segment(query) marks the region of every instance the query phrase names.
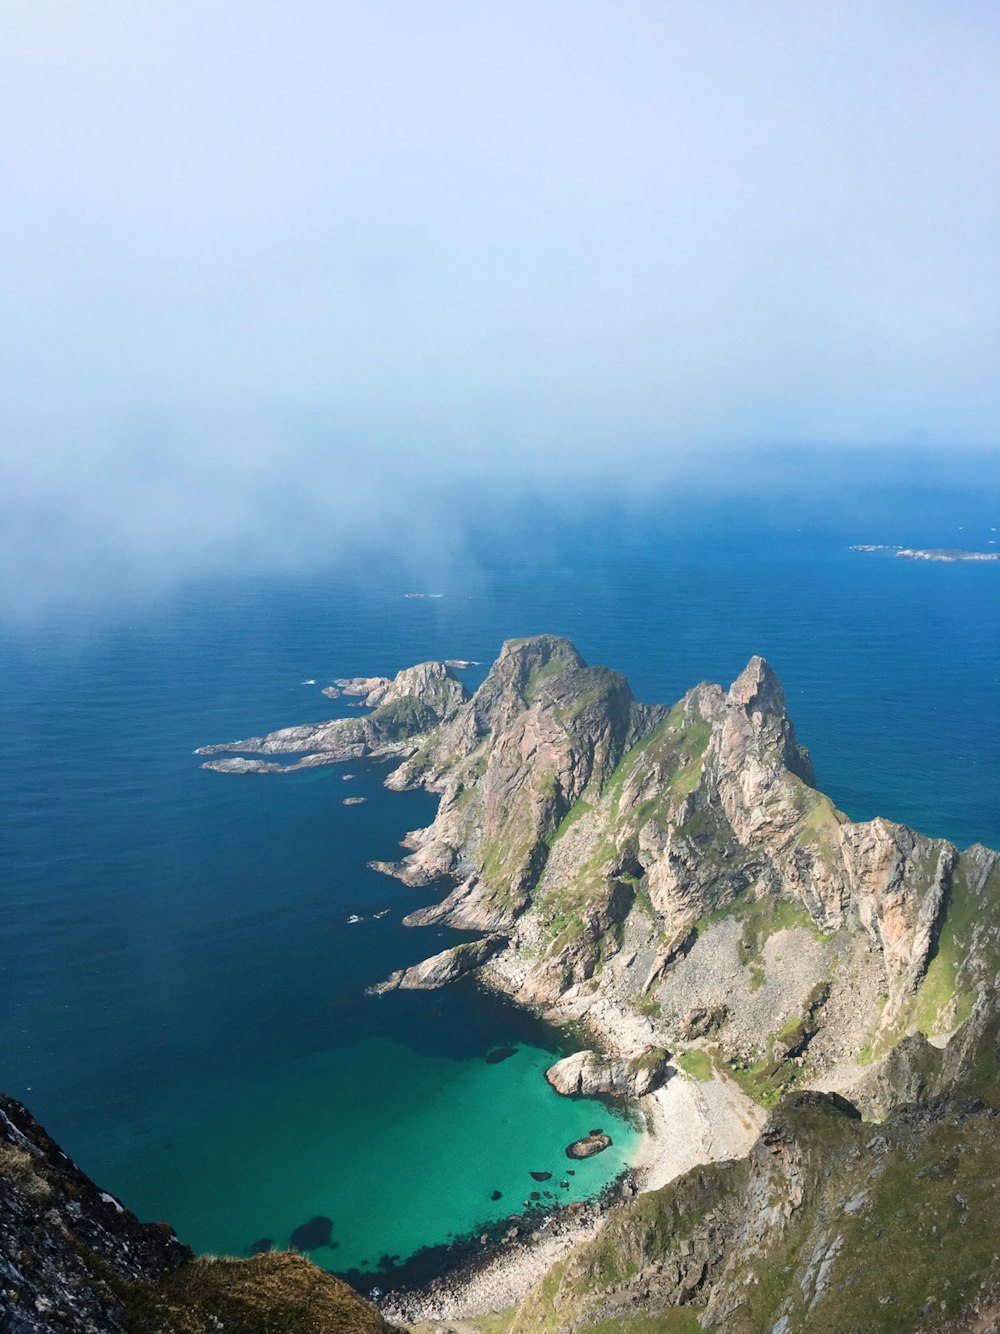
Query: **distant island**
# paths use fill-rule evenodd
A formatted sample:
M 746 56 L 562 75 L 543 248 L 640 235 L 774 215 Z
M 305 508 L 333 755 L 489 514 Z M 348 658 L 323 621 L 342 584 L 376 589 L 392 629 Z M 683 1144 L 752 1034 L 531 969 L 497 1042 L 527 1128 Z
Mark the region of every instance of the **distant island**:
M 946 548 L 908 548 L 887 544 L 857 544 L 850 547 L 851 551 L 865 553 L 892 552 L 896 557 L 911 560 L 950 563 L 963 561 L 970 562 L 993 562 L 1000 561 L 1000 553 L 994 552 L 989 553 Z

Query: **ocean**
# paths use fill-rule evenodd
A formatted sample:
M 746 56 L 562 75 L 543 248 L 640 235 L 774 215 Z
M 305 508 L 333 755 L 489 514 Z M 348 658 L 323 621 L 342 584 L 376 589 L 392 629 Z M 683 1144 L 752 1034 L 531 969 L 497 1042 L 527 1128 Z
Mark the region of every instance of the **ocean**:
M 370 859 L 394 857 L 403 834 L 432 820 L 432 796 L 386 792 L 384 764 L 354 764 L 283 776 L 227 776 L 201 770 L 194 748 L 338 713 L 318 690 L 338 676 L 388 674 L 425 658 L 474 658 L 473 686 L 507 637 L 549 632 L 569 635 L 587 660 L 623 670 L 638 698 L 671 703 L 698 680 L 732 681 L 754 652 L 766 656 L 783 682 L 800 740 L 811 749 L 819 786 L 855 820 L 881 814 L 966 845 L 976 839 L 1000 848 L 1000 564 L 929 564 L 849 551 L 860 541 L 985 547 L 996 538 L 990 498 L 975 492 L 923 497 L 840 515 L 731 501 L 532 510 L 472 536 L 466 562 L 418 588 L 388 562 L 362 576 L 318 567 L 294 577 L 209 579 L 96 620 L 83 611 L 47 628 L 4 631 L 2 694 L 1 1088 L 24 1101 L 86 1171 L 143 1217 L 169 1220 L 197 1251 L 244 1254 L 265 1243 L 284 1247 L 300 1226 L 320 1217 L 312 1259 L 365 1285 L 427 1277 L 538 1194 L 537 1209 L 597 1195 L 627 1164 L 640 1134 L 620 1108 L 554 1095 L 542 1073 L 574 1041 L 467 984 L 444 992 L 365 996 L 365 987 L 465 936 L 447 930 L 402 928 L 402 915 L 435 898 L 368 870 Z M 564 1145 L 599 1125 L 612 1135 L 614 1148 L 569 1170 Z

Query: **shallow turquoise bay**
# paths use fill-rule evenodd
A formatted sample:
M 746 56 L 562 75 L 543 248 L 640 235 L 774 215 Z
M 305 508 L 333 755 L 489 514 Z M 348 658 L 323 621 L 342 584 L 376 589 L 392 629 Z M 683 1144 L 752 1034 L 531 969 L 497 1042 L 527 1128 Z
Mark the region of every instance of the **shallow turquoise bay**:
M 627 1165 L 639 1133 L 618 1113 L 594 1101 L 560 1099 L 543 1080 L 552 1053 L 526 1046 L 498 1064 L 427 1058 L 396 1042 L 374 1041 L 276 1066 L 237 1081 L 212 1079 L 172 1089 L 153 1115 L 117 1127 L 114 1135 L 83 1136 L 76 1145 L 91 1169 L 143 1215 L 164 1214 L 199 1252 L 244 1254 L 262 1238 L 285 1248 L 294 1229 L 317 1214 L 333 1219 L 334 1249 L 324 1246 L 309 1253 L 318 1264 L 331 1270 L 375 1269 L 384 1254 L 405 1259 L 424 1245 L 440 1243 L 523 1209 L 531 1191 L 548 1192 L 561 1204 L 594 1196 Z M 594 1158 L 575 1163 L 565 1156 L 565 1145 L 599 1126 L 612 1136 L 614 1146 Z M 529 1172 L 552 1172 L 552 1181 L 536 1183 Z

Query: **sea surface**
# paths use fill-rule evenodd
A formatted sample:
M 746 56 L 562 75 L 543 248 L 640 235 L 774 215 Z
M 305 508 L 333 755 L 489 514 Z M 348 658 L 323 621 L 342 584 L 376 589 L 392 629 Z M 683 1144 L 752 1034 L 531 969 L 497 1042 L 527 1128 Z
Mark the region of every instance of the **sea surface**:
M 332 1233 L 309 1252 L 325 1268 L 397 1279 L 434 1273 L 455 1253 L 439 1250 L 502 1224 L 538 1191 L 537 1208 L 596 1195 L 627 1165 L 639 1137 L 626 1115 L 599 1102 L 561 1099 L 544 1084 L 543 1069 L 574 1042 L 469 985 L 442 992 L 366 997 L 364 987 L 466 936 L 401 927 L 401 917 L 438 893 L 409 889 L 368 869 L 370 859 L 395 857 L 401 836 L 433 819 L 433 797 L 385 791 L 386 766 L 366 762 L 283 776 L 225 776 L 200 769 L 195 747 L 344 713 L 318 692 L 336 676 L 391 673 L 425 658 L 473 658 L 472 687 L 507 637 L 550 631 L 571 636 L 587 659 L 623 670 L 639 699 L 672 702 L 698 680 L 732 681 L 754 652 L 766 655 L 784 683 L 799 738 L 811 749 L 819 785 L 855 820 L 881 814 L 966 845 L 976 839 L 1000 848 L 1000 564 L 921 564 L 848 550 L 857 541 L 968 547 L 996 540 L 987 497 L 971 494 L 914 515 L 911 506 L 836 522 L 815 506 L 807 522 L 720 503 L 682 512 L 654 504 L 573 514 L 527 513 L 470 541 L 468 562 L 420 588 L 388 567 L 360 576 L 317 568 L 292 578 L 208 580 L 117 615 L 64 617 L 57 626 L 5 633 L 2 643 L 0 1088 L 24 1101 L 86 1171 L 145 1218 L 167 1218 L 198 1251 L 241 1254 L 266 1241 L 282 1247 L 312 1217 L 332 1219 Z M 571 1165 L 564 1146 L 597 1126 L 613 1135 L 613 1150 Z

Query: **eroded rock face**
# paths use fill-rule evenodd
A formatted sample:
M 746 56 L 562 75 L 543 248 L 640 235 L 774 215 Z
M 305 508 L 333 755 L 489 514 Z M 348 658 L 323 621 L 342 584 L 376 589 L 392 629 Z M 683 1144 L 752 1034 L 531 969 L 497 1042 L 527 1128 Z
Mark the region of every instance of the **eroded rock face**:
M 592 1051 L 579 1051 L 558 1061 L 546 1071 L 546 1080 L 558 1092 L 566 1096 L 603 1094 L 630 1097 L 641 1097 L 661 1086 L 670 1074 L 667 1064 L 669 1054 L 664 1051 L 651 1050 L 630 1061 L 610 1059 Z
M 410 968 L 395 972 L 385 981 L 370 989 L 374 995 L 397 989 L 412 990 L 427 990 L 438 989 L 474 971 L 505 946 L 506 942 L 502 936 L 494 935 L 478 941 L 468 942 L 444 951 Z

